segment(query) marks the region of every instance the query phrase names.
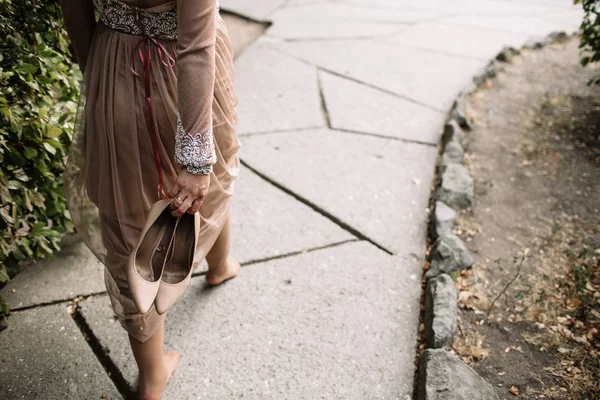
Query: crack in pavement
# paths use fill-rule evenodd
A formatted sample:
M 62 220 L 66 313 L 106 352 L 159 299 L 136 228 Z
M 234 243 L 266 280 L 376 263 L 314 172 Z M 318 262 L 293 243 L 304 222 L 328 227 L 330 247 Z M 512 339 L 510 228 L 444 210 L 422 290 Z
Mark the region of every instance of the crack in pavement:
M 433 106 L 386 89 L 360 80 L 337 72 L 318 65 L 300 57 L 286 53 L 285 51 L 281 50 L 276 47 L 269 45 L 272 50 L 287 57 L 291 58 L 317 69 L 348 80 L 353 82 L 370 88 L 380 92 L 388 94 L 395 97 L 426 108 L 445 115 L 448 112 Z
M 321 109 L 327 128 L 331 129 L 332 125 L 330 115 L 328 110 L 327 103 L 325 97 L 324 90 L 321 79 L 320 74 L 321 70 L 317 69 L 317 84 L 320 100 Z
M 288 188 L 265 175 L 250 165 L 241 158 L 240 163 L 267 182 L 281 190 L 295 199 L 331 221 L 357 238 L 368 242 L 390 255 L 394 255 L 394 253 L 385 247 L 350 225 L 342 221 L 341 219 L 326 211 L 314 203 Z
M 79 329 L 90 348 L 117 389 L 124 398 L 126 400 L 133 400 L 137 398 L 137 391 L 127 382 L 122 373 L 109 355 L 108 351 L 104 348 L 80 311 L 80 307 L 74 304 L 71 313 L 71 317 Z
M 26 311 L 31 309 L 50 306 L 59 304 L 72 302 L 76 299 L 81 298 L 86 298 L 92 296 L 97 297 L 106 295 L 108 293 L 105 291 L 98 292 L 94 292 L 87 294 L 82 294 L 67 298 L 63 299 L 53 300 L 48 302 L 44 302 L 30 305 L 21 307 L 17 307 L 11 308 L 11 312 L 19 312 Z
M 297 128 L 289 129 L 283 129 L 268 131 L 253 132 L 245 133 L 238 134 L 238 137 L 250 137 L 264 135 L 282 133 L 291 133 L 308 131 L 318 129 L 323 129 L 325 126 L 310 126 L 308 127 Z
M 411 139 L 401 138 L 387 135 L 368 132 L 339 128 L 331 127 L 330 130 L 340 132 L 360 135 L 378 138 L 382 139 L 399 141 L 412 144 L 416 144 L 423 145 L 431 147 L 438 147 L 438 144 Z

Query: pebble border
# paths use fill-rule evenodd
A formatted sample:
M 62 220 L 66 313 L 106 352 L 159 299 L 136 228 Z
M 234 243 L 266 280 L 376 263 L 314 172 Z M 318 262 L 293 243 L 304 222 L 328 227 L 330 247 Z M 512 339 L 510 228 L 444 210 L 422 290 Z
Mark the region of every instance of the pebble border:
M 434 387 L 445 381 L 444 377 L 435 376 L 435 371 L 430 370 L 427 360 L 432 351 L 441 352 L 451 357 L 451 353 L 445 349 L 452 345 L 458 322 L 457 291 L 451 275 L 473 265 L 474 259 L 460 238 L 452 233 L 459 212 L 472 207 L 474 199 L 474 181 L 463 164 L 465 150 L 462 143 L 465 135 L 465 130 L 470 130 L 473 122 L 471 118 L 468 97 L 504 69 L 502 63 L 510 63 L 515 56 L 520 55 L 521 51 L 511 47 L 505 47 L 480 73 L 473 77 L 473 81 L 459 93 L 449 113 L 442 137 L 442 151 L 437 170 L 437 180 L 433 197 L 434 206 L 430 214 L 429 236 L 432 246 L 429 256 L 430 267 L 424 275 L 425 286 L 423 323 L 426 349 L 419 359 L 415 400 L 452 399 L 463 399 L 462 393 L 467 387 L 461 387 L 461 382 L 454 382 L 451 386 Z M 542 39 L 531 39 L 523 45 L 522 49 L 533 50 L 570 38 L 564 30 L 551 33 Z M 475 371 L 468 367 L 476 379 L 488 385 Z M 469 397 L 469 400 L 490 400 L 489 397 Z M 455 357 L 458 362 L 464 363 Z

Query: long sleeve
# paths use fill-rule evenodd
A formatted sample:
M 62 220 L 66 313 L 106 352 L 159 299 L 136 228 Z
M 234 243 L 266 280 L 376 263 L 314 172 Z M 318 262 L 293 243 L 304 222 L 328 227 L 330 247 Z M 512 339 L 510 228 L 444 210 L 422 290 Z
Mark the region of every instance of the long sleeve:
M 193 174 L 208 174 L 212 172 L 212 166 L 216 163 L 216 159 L 212 126 L 212 106 L 214 94 L 216 24 L 217 0 L 177 0 L 178 37 L 177 42 L 177 73 L 179 117 L 176 137 L 175 160 Z
M 62 10 L 66 28 L 72 43 L 77 61 L 82 71 L 85 71 L 88 55 L 96 25 L 92 0 L 60 0 L 60 5 Z

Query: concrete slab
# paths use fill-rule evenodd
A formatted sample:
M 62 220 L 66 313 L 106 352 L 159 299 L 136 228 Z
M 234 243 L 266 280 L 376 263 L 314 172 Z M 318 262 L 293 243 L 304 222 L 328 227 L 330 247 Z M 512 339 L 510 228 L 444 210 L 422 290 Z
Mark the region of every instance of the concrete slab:
M 332 74 L 321 72 L 319 75 L 327 109 L 332 128 L 383 135 L 409 140 L 438 144 L 445 118 L 445 114 L 411 102 L 398 97 Z
M 517 15 L 537 15 L 557 9 L 554 4 L 545 4 L 545 2 L 533 2 L 526 4 L 520 1 L 490 0 L 456 0 L 449 2 L 445 0 L 430 0 L 425 2 L 421 0 L 334 0 L 335 2 L 361 4 L 366 4 L 375 7 L 429 10 L 435 10 L 442 13 L 490 15 L 516 16 Z
M 66 309 L 65 305 L 48 306 L 11 314 L 7 330 L 0 333 L 0 384 L 3 400 L 28 399 L 60 400 L 67 399 L 79 400 L 84 399 L 123 399 L 120 395 L 87 343 Z
M 483 29 L 525 34 L 531 36 L 543 36 L 553 31 L 561 30 L 565 30 L 569 32 L 577 30 L 582 18 L 575 13 L 568 13 L 562 16 L 556 13 L 551 14 L 526 16 L 512 16 L 509 21 L 506 17 L 502 17 L 495 15 L 486 15 L 482 16 L 472 15 L 454 16 L 442 18 L 438 22 L 454 26 L 466 26 L 477 27 Z
M 202 278 L 195 278 L 190 288 L 179 303 L 168 314 L 166 336 L 167 348 L 181 351 L 183 356 L 164 397 L 180 399 L 278 399 L 352 398 L 361 399 L 410 399 L 413 387 L 414 359 L 419 308 L 421 263 L 411 258 L 389 256 L 366 242 L 355 242 L 340 246 L 243 268 L 240 277 L 212 290 L 206 287 Z M 133 359 L 119 350 L 127 345 L 125 336 L 119 326 L 106 324 L 108 303 L 104 299 L 81 303 L 84 315 L 119 367 L 126 371 L 131 369 Z
M 318 87 L 316 69 L 292 58 L 280 54 L 259 41 L 245 50 L 236 62 L 236 88 L 240 102 L 238 109 L 239 119 L 238 134 L 242 135 L 247 133 L 268 132 L 278 130 L 293 130 L 324 126 L 324 121 L 321 109 Z
M 311 130 L 297 133 L 260 135 L 244 138 L 245 158 L 249 165 L 345 222 L 392 252 L 399 254 L 423 254 L 425 250 L 427 209 L 438 149 L 434 146 L 416 144 L 349 133 L 325 130 Z
M 383 43 L 392 43 L 410 47 L 467 57 L 480 59 L 486 61 L 494 57 L 504 46 L 508 45 L 519 48 L 529 39 L 530 35 L 519 33 L 503 32 L 470 26 L 447 25 L 434 22 L 425 22 L 408 28 L 400 33 L 377 40 Z
M 434 17 L 437 13 L 430 11 L 414 11 L 408 10 L 375 8 L 364 5 L 348 4 L 320 3 L 322 4 L 308 4 L 300 7 L 282 8 L 273 14 L 274 25 L 269 29 L 268 35 L 288 39 L 322 38 L 324 39 L 353 37 L 354 38 L 384 35 L 396 32 L 406 27 L 408 24 Z
M 403 47 L 393 44 L 383 44 L 368 40 L 342 40 L 338 41 L 312 41 L 273 43 L 272 46 L 285 53 L 304 60 L 330 71 L 347 76 L 422 103 L 443 112 L 450 108 L 457 93 L 470 82 L 474 74 L 483 68 L 487 62 Z
M 259 1 L 239 0 L 220 0 L 220 8 L 239 14 L 258 21 L 268 21 L 271 14 L 280 7 L 285 4 L 286 0 L 263 0 Z
M 76 236 L 72 235 L 66 239 L 63 249 L 54 258 L 41 261 L 37 264 L 29 264 L 10 282 L 0 291 L 0 295 L 6 298 L 11 309 L 26 307 L 63 300 L 69 300 L 81 295 L 104 291 L 103 266 L 87 248 Z
M 355 238 L 350 234 L 329 220 L 262 179 L 246 168 L 242 168 L 239 180 L 236 184 L 236 192 L 232 207 L 232 218 L 233 242 L 232 249 L 234 256 L 243 263 L 255 260 L 259 260 L 327 245 Z

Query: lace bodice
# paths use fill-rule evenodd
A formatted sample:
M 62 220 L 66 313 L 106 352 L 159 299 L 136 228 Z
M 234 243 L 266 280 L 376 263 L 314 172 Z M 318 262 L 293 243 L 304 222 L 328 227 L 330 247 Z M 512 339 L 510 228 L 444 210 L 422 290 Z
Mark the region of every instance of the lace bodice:
M 126 33 L 153 37 L 170 40 L 175 40 L 177 37 L 177 21 L 176 2 L 171 10 L 160 12 L 151 12 L 129 5 L 118 0 L 93 0 L 94 5 L 98 11 L 100 20 L 103 24 L 113 29 Z M 216 13 L 218 16 L 219 8 L 219 3 L 217 0 Z

